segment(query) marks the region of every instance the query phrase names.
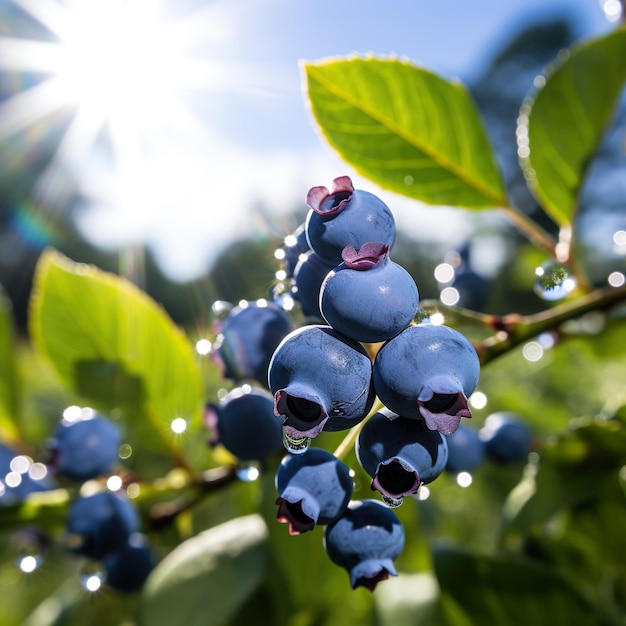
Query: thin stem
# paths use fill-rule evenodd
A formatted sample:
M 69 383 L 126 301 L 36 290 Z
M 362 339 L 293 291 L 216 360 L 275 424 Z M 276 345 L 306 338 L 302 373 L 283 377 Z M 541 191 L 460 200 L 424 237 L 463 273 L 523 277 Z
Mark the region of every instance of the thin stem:
M 586 313 L 593 311 L 603 311 L 622 301 L 626 301 L 626 287 L 615 288 L 608 287 L 596 289 L 590 293 L 541 312 L 525 316 L 510 314 L 496 320 L 493 324 L 494 329 L 498 331 L 492 336 L 479 343 L 476 347 L 482 365 L 483 365 L 527 340 L 549 330 L 558 329 L 564 322 L 580 317 Z
M 344 458 L 354 446 L 357 440 L 359 434 L 367 421 L 383 407 L 382 403 L 377 399 L 367 416 L 360 422 L 351 428 L 345 437 L 334 452 L 334 456 L 340 460 Z
M 540 248 L 545 250 L 549 255 L 554 255 L 557 244 L 556 239 L 535 221 L 522 212 L 510 206 L 503 206 L 501 209 L 514 225 L 532 242 Z
M 192 507 L 200 501 L 206 493 L 220 489 L 237 479 L 237 469 L 234 465 L 227 467 L 218 467 L 205 471 L 198 480 L 193 483 L 194 491 L 191 493 L 186 493 L 171 501 L 160 503 L 152 507 L 149 515 L 151 528 L 155 529 L 163 527 L 173 522 L 178 515 Z

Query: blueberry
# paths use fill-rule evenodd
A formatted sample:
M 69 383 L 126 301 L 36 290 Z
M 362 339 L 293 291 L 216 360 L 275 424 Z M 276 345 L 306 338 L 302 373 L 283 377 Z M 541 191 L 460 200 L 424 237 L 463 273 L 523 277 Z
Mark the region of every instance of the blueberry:
M 404 497 L 416 493 L 421 485 L 429 483 L 439 476 L 445 468 L 448 457 L 447 441 L 439 432 L 429 429 L 423 420 L 410 419 L 399 416 L 386 409 L 382 409 L 371 417 L 364 425 L 357 439 L 356 450 L 357 459 L 361 466 L 373 479 L 371 489 L 380 492 L 386 504 L 390 506 L 397 506 L 401 504 Z
M 308 318 L 312 318 L 322 321 L 323 317 L 320 310 L 320 291 L 322 283 L 328 274 L 335 266 L 324 262 L 314 253 L 311 251 L 302 255 L 294 271 L 294 278 L 292 290 L 292 296 L 300 305 L 303 314 Z
M 267 384 L 267 369 L 272 353 L 280 342 L 293 328 L 293 324 L 284 312 L 277 306 L 264 300 L 254 302 L 242 301 L 238 306 L 234 307 L 218 326 L 219 333 L 213 348 L 213 358 L 222 368 L 223 377 L 239 382 L 249 378 L 263 385 Z
M 52 488 L 49 482 L 44 477 L 35 479 L 31 476 L 29 471 L 32 466 L 32 458 L 21 455 L 4 444 L 0 443 L 0 506 L 11 506 L 20 503 L 31 493 L 48 490 Z
M 457 305 L 477 311 L 482 311 L 487 301 L 489 293 L 489 283 L 487 279 L 472 270 L 463 270 L 456 273 L 451 286 L 458 291 L 459 297 Z
M 455 432 L 447 436 L 448 452 L 448 459 L 445 470 L 452 473 L 466 472 L 470 472 L 479 466 L 484 461 L 486 452 L 484 443 L 480 438 L 478 432 L 474 429 L 466 425 L 460 424 Z
M 281 423 L 274 413 L 274 398 L 267 390 L 244 385 L 230 391 L 219 404 L 206 404 L 204 415 L 205 426 L 213 433 L 208 443 L 212 445 L 220 444 L 241 461 L 262 460 L 283 448 Z
M 100 492 L 89 496 L 80 497 L 73 501 L 68 512 L 65 545 L 67 549 L 77 554 L 99 560 L 108 554 L 124 547 L 131 534 L 138 531 L 139 521 L 137 510 L 129 500 L 122 496 L 112 492 Z
M 377 241 L 386 245 L 391 249 L 395 241 L 396 231 L 395 220 L 388 206 L 374 194 L 361 190 L 355 190 L 349 177 L 345 176 L 334 179 L 332 191 L 323 186 L 312 187 L 307 194 L 307 203 L 310 208 L 306 220 L 306 236 L 312 250 L 326 263 L 332 266 L 337 266 L 342 262 L 341 253 L 345 246 L 350 245 L 358 250 L 366 242 Z
M 118 458 L 120 443 L 120 435 L 118 427 L 108 418 L 99 414 L 93 414 L 91 418 L 72 421 L 63 420 L 57 424 L 52 436 L 47 443 L 47 451 L 51 459 L 50 465 L 56 473 L 77 481 L 85 481 L 110 472 Z
M 275 483 L 279 496 L 276 503 L 279 507 L 277 515 L 277 521 L 289 523 L 289 531 L 291 535 L 296 535 L 313 529 L 316 524 L 325 525 L 338 517 L 346 507 L 352 496 L 354 485 L 349 467 L 328 451 L 320 448 L 310 448 L 301 455 L 288 455 L 284 457 L 276 472 Z
M 419 300 L 418 290 L 414 280 L 408 272 L 389 258 L 389 249 L 387 245 L 374 242 L 363 244 L 358 252 L 350 246 L 346 247 L 342 253 L 343 262 L 327 275 L 320 289 L 320 308 L 325 320 L 334 328 L 343 334 L 358 341 L 367 342 L 382 342 L 396 335 L 409 325 L 416 313 Z
M 276 256 L 281 262 L 281 266 L 284 271 L 287 278 L 293 277 L 295 269 L 301 256 L 310 250 L 309 244 L 306 238 L 306 232 L 305 225 L 301 224 L 293 233 L 285 237 L 284 243 L 276 252 Z
M 479 433 L 479 437 L 484 443 L 487 457 L 501 463 L 512 463 L 525 461 L 532 449 L 533 434 L 530 428 L 520 416 L 511 412 L 502 411 L 489 415 Z
M 283 417 L 283 434 L 285 445 L 289 451 L 296 453 L 306 450 L 311 439 L 317 436 L 322 430 L 335 431 L 348 429 L 361 421 L 372 406 L 375 396 L 371 380 L 372 366 L 369 356 L 361 344 L 343 336 L 327 325 L 308 325 L 295 330 L 282 341 L 273 355 L 269 368 L 269 386 L 275 400 L 275 413 Z
M 351 501 L 342 515 L 326 527 L 324 535 L 324 545 L 330 559 L 349 573 L 352 589 L 361 586 L 373 591 L 379 582 L 397 574 L 393 561 L 397 558 L 404 548 L 405 538 L 404 528 L 395 513 L 381 502 L 367 499 Z
M 139 533 L 133 533 L 128 539 L 126 544 L 117 551 L 108 554 L 101 560 L 106 574 L 106 581 L 107 585 L 123 593 L 133 592 L 141 588 L 155 565 L 152 551 L 145 536 Z
M 466 401 L 478 383 L 480 364 L 476 351 L 468 339 L 458 331 L 443 325 L 420 324 L 410 326 L 384 344 L 378 352 L 373 365 L 373 380 L 377 395 L 385 406 L 394 412 L 405 417 L 424 420 L 429 428 L 448 435 L 455 431 L 462 417 L 471 418 L 471 412 Z

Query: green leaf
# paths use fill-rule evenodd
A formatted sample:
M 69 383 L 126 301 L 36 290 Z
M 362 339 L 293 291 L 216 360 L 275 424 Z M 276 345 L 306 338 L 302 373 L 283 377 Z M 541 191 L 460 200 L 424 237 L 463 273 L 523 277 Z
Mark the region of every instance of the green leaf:
M 459 82 L 447 81 L 431 72 L 401 60 L 351 57 L 304 64 L 307 92 L 312 112 L 324 137 L 343 159 L 361 174 L 384 188 L 429 204 L 481 209 L 507 206 L 506 194 L 493 152 L 476 108 L 464 86 Z
M 399 576 L 391 578 L 384 583 L 384 593 L 375 595 L 377 613 L 382 624 L 393 624 L 393 626 L 414 626 L 421 623 L 431 626 L 437 626 L 445 624 L 440 615 L 439 600 L 439 591 L 436 579 L 431 573 L 423 573 L 413 574 L 401 572 Z
M 626 430 L 618 420 L 581 420 L 572 423 L 571 429 L 546 443 L 539 461 L 529 463 L 520 482 L 509 495 L 504 507 L 505 530 L 511 532 L 528 530 L 535 525 L 547 523 L 552 517 L 565 510 L 584 505 L 589 506 L 599 499 L 600 485 L 610 484 L 614 482 L 620 469 L 626 461 Z
M 0 439 L 9 444 L 16 442 L 19 438 L 16 424 L 19 408 L 19 379 L 17 371 L 14 330 L 12 315 L 12 304 L 0 285 Z
M 442 593 L 451 596 L 468 616 L 473 626 L 504 624 L 508 626 L 537 626 L 574 623 L 578 626 L 600 626 L 607 623 L 602 618 L 599 610 L 582 597 L 561 576 L 545 565 L 523 558 L 503 555 L 499 556 L 478 555 L 452 547 L 447 546 L 434 549 L 434 568 Z
M 43 253 L 38 263 L 29 313 L 31 335 L 36 347 L 49 358 L 60 378 L 76 393 L 94 406 L 106 409 L 122 408 L 135 418 L 135 413 L 148 415 L 160 437 L 165 437 L 172 420 L 177 417 L 199 420 L 203 399 L 200 372 L 194 359 L 192 347 L 183 333 L 151 298 L 127 280 L 94 267 L 72 262 L 52 249 Z
M 131 622 L 134 597 L 125 598 L 113 593 L 108 590 L 95 593 L 89 591 L 81 585 L 79 575 L 69 577 L 52 595 L 43 600 L 21 624 L 23 626 L 83 626 L 87 624 L 96 624 L 100 626 L 116 626 Z
M 267 542 L 267 528 L 262 517 L 258 513 L 234 519 L 214 527 L 180 544 L 157 565 L 146 582 L 142 595 L 138 624 L 148 626 L 170 626 L 175 623 L 187 626 L 221 626 L 242 606 L 260 584 L 267 572 L 269 553 Z
M 571 224 L 577 207 L 578 195 L 588 166 L 611 119 L 626 79 L 626 30 L 618 29 L 610 34 L 577 47 L 548 74 L 544 87 L 539 90 L 530 106 L 526 128 L 530 151 L 529 155 L 523 162 L 531 188 L 548 214 L 561 226 Z

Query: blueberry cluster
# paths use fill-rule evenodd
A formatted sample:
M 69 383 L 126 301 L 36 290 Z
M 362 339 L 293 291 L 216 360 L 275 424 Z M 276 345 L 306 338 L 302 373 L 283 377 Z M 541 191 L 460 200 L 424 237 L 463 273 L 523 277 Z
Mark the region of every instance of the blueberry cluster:
M 311 322 L 285 335 L 269 362 L 268 385 L 274 400 L 274 412 L 282 421 L 283 443 L 288 452 L 276 474 L 278 520 L 289 523 L 290 534 L 298 534 L 324 524 L 324 543 L 330 559 L 348 570 L 352 584 L 373 590 L 378 582 L 396 573 L 392 562 L 404 548 L 404 531 L 393 509 L 443 472 L 448 461 L 448 440 L 464 418 L 472 417 L 467 400 L 478 384 L 479 359 L 471 343 L 460 332 L 442 325 L 414 324 L 419 304 L 419 290 L 410 274 L 390 257 L 396 234 L 393 215 L 385 203 L 372 193 L 355 189 L 349 177 L 335 178 L 331 191 L 322 185 L 311 189 L 306 198 L 310 209 L 305 223 L 283 247 L 284 273 L 291 281 L 290 292 Z M 346 430 L 358 425 L 360 429 L 356 443 L 356 459 L 371 479 L 371 487 L 383 500 L 352 500 L 353 485 L 348 467 L 331 453 L 310 445 L 322 432 Z
M 85 559 L 94 566 L 94 570 L 103 572 L 103 580 L 110 587 L 126 593 L 141 588 L 154 565 L 152 553 L 146 537 L 140 533 L 140 520 L 135 506 L 125 495 L 105 489 L 100 489 L 88 495 L 79 494 L 70 504 L 63 544 L 68 551 Z M 114 468 L 120 449 L 120 434 L 117 425 L 107 417 L 85 408 L 72 407 L 74 411 L 67 412 L 71 419 L 65 418 L 59 422 L 47 444 L 47 453 L 49 469 L 58 476 L 80 484 L 109 475 Z
M 376 195 L 354 188 L 349 176 L 336 178 L 331 189 L 321 186 L 311 188 L 306 199 L 309 209 L 306 220 L 275 254 L 282 262 L 282 282 L 272 291 L 273 302 L 245 302 L 227 309 L 227 315 L 218 322 L 213 357 L 220 364 L 223 375 L 239 384 L 217 404 L 206 404 L 205 424 L 211 432 L 210 444 L 221 444 L 241 461 L 262 460 L 284 448 L 287 452 L 275 473 L 277 520 L 288 524 L 290 534 L 297 535 L 323 525 L 325 550 L 332 561 L 348 571 L 352 585 L 374 589 L 379 581 L 396 574 L 393 562 L 404 548 L 404 529 L 393 509 L 443 472 L 448 461 L 448 437 L 457 430 L 462 418 L 472 417 L 467 400 L 479 381 L 479 359 L 471 343 L 459 332 L 447 326 L 414 322 L 419 308 L 419 291 L 412 276 L 390 257 L 397 233 L 391 209 Z M 346 431 L 356 426 L 359 430 L 355 443 L 356 458 L 381 499 L 354 500 L 353 471 L 333 453 L 310 444 L 323 432 Z M 305 322 L 293 328 L 284 311 L 288 298 L 300 305 Z

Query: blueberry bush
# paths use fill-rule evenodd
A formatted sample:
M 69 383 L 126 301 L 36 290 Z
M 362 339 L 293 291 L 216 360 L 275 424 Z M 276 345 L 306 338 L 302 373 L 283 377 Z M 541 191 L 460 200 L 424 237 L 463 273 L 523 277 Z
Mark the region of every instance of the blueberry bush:
M 0 514 L 2 623 L 38 626 L 93 624 L 137 626 L 257 624 L 261 626 L 570 624 L 615 626 L 626 624 L 626 266 L 625 189 L 617 201 L 622 226 L 590 245 L 586 209 L 601 196 L 602 158 L 616 144 L 621 178 L 625 175 L 623 107 L 626 78 L 626 30 L 620 26 L 607 35 L 562 49 L 527 92 L 508 135 L 519 163 L 514 173 L 477 102 L 466 86 L 404 60 L 371 56 L 326 59 L 301 65 L 307 104 L 323 139 L 355 174 L 338 173 L 334 181 L 314 181 L 302 194 L 307 216 L 276 252 L 276 277 L 264 300 L 216 301 L 208 318 L 188 329 L 175 325 L 164 308 L 127 279 L 47 249 L 39 256 L 28 312 L 28 342 L 18 339 L 8 297 L 0 299 Z M 454 207 L 475 217 L 500 212 L 497 228 L 518 238 L 498 281 L 475 270 L 468 247 L 445 260 L 449 275 L 437 274 L 442 297 L 431 296 L 399 261 L 393 203 L 380 200 L 379 189 L 435 207 Z M 505 310 L 490 307 L 489 293 L 518 285 Z M 527 211 L 518 199 L 520 179 L 537 209 Z M 367 184 L 352 185 L 357 173 Z

